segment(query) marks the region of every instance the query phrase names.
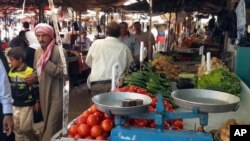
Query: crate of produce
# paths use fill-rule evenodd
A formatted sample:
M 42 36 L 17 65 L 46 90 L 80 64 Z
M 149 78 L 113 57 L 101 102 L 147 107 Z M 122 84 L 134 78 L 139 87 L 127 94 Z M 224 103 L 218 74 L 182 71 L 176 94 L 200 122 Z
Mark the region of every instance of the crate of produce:
M 67 135 L 63 135 L 62 130 L 58 132 L 52 137 L 51 141 L 81 141 L 108 140 L 112 127 L 113 129 L 114 124 L 113 120 L 114 116 L 109 116 L 106 114 L 98 110 L 95 105 L 93 105 L 88 109 L 86 110 L 76 118 L 73 120 L 69 122 L 68 126 Z

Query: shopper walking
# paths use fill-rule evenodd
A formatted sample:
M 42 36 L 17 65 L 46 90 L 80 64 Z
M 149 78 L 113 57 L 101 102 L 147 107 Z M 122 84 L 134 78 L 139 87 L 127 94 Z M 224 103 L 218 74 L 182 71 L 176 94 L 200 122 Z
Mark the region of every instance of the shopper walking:
M 34 112 L 38 112 L 40 108 L 39 98 L 38 85 L 34 85 L 26 83 L 25 78 L 33 73 L 33 69 L 29 67 L 25 64 L 26 53 L 24 49 L 21 47 L 17 47 L 10 49 L 7 54 L 9 61 L 11 65 L 11 69 L 8 74 L 11 84 L 12 96 L 14 100 L 13 107 L 14 126 L 15 138 L 16 141 L 37 141 L 39 137 L 35 135 L 35 131 L 33 127 L 34 120 L 33 117 Z
M 104 39 L 99 39 L 93 42 L 92 46 L 90 48 L 85 61 L 87 65 L 91 68 L 91 72 L 89 78 L 89 79 L 91 83 L 91 92 L 92 96 L 94 96 L 101 93 L 108 92 L 111 90 L 112 67 L 112 66 L 117 63 L 119 64 L 119 75 L 122 76 L 127 68 L 133 60 L 133 58 L 131 52 L 127 46 L 121 42 L 120 42 L 118 38 L 120 34 L 120 26 L 116 22 L 112 22 L 107 25 L 107 29 L 106 31 L 107 37 Z
M 55 34 L 53 28 L 47 24 L 41 23 L 36 26 L 34 30 L 37 38 L 41 46 L 41 47 L 37 49 L 35 53 L 34 64 L 34 68 L 36 69 L 37 75 L 36 75 L 39 82 L 40 100 L 41 107 L 44 123 L 44 128 L 42 134 L 42 141 L 47 141 L 51 140 L 52 136 L 59 131 L 62 127 L 62 121 L 63 99 L 63 91 L 64 81 L 63 64 L 60 56 L 59 49 L 55 42 Z M 34 75 L 33 75 L 26 79 L 26 81 L 34 81 Z

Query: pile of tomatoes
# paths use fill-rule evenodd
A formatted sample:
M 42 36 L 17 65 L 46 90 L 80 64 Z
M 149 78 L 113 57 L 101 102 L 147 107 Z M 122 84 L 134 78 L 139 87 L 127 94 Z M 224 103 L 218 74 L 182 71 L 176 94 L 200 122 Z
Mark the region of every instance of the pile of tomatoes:
M 98 110 L 95 105 L 92 105 L 89 109 L 83 112 L 76 120 L 74 124 L 69 127 L 68 132 L 68 137 L 71 138 L 79 138 L 88 139 L 105 140 L 109 137 L 111 129 L 112 129 L 114 125 L 113 118 L 114 120 L 114 116 L 109 116 L 106 114 Z
M 157 102 L 158 101 L 156 96 L 155 96 L 151 93 L 147 91 L 148 90 L 144 88 L 140 88 L 134 85 L 130 85 L 132 86 L 125 86 L 117 89 L 118 92 L 132 92 L 140 94 L 146 95 L 152 98 L 152 101 L 148 109 L 149 112 L 155 112 L 155 110 Z M 155 128 L 155 124 L 153 118 L 152 120 L 140 119 L 129 119 L 125 122 L 124 126 L 128 126 L 143 127 Z M 168 129 L 173 130 L 179 130 L 183 129 L 184 126 L 183 121 L 182 119 L 177 119 L 169 120 L 171 119 L 166 119 L 164 122 L 164 128 L 168 130 Z M 164 107 L 166 111 L 171 112 L 175 111 L 174 110 L 173 106 L 168 100 L 164 99 L 163 102 Z

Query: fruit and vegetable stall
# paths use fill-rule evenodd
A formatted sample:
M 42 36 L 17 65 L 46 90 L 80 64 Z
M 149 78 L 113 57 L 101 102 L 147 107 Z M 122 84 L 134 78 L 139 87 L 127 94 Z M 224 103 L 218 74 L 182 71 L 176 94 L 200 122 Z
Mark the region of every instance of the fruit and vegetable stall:
M 130 108 L 132 110 L 144 105 L 136 105 L 137 96 L 140 97 L 141 95 L 151 98 L 150 104 L 146 104 L 147 108 L 144 112 L 130 114 L 122 113 L 122 115 L 113 111 L 119 109 L 112 105 L 106 105 L 102 103 L 95 103 L 88 109 L 69 123 L 67 135 L 56 134 L 52 140 L 90 140 L 127 140 L 123 138 L 118 137 L 123 135 L 128 137 L 134 133 L 139 141 L 141 136 L 151 139 L 146 134 L 153 136 L 159 140 L 175 140 L 170 133 L 175 135 L 177 139 L 190 138 L 194 140 L 205 139 L 203 140 L 229 141 L 229 131 L 230 125 L 238 124 L 250 124 L 250 119 L 244 116 L 250 112 L 248 111 L 250 96 L 250 91 L 247 85 L 239 78 L 234 73 L 229 71 L 223 61 L 216 57 L 211 57 L 211 68 L 210 72 L 205 64 L 195 64 L 196 73 L 186 72 L 174 62 L 173 58 L 163 54 L 159 54 L 150 62 L 145 63 L 133 62 L 126 72 L 126 76 L 123 81 L 123 84 L 112 93 L 116 95 L 125 95 L 136 94 L 132 99 L 125 99 L 127 103 L 119 108 Z M 203 100 L 193 101 L 184 97 L 192 97 L 194 93 L 205 90 L 197 95 L 203 98 L 208 98 L 201 102 Z M 180 89 L 184 96 L 183 99 L 174 94 L 179 92 Z M 209 101 L 220 101 L 220 103 L 209 103 Z M 207 115 L 205 119 L 200 119 L 201 116 Z M 190 94 L 190 90 L 195 92 Z M 119 102 L 124 104 L 124 100 Z M 123 121 L 121 117 L 126 117 Z M 187 131 L 192 132 L 187 135 Z M 104 106 L 108 109 L 103 110 Z M 163 134 L 159 134 L 160 130 Z M 201 110 L 205 107 L 204 111 Z M 219 97 L 221 99 L 215 99 Z M 188 103 L 192 105 L 186 105 Z

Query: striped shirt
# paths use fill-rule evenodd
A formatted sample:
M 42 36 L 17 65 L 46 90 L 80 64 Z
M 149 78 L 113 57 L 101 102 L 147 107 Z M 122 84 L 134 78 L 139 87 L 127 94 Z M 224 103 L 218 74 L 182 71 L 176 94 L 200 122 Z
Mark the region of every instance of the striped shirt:
M 134 56 L 139 56 L 140 52 L 140 45 L 139 41 L 134 37 L 136 36 L 131 35 L 130 36 L 126 36 L 122 38 L 120 37 L 119 36 L 119 40 L 123 43 L 128 46 L 129 49 L 133 55 Z

